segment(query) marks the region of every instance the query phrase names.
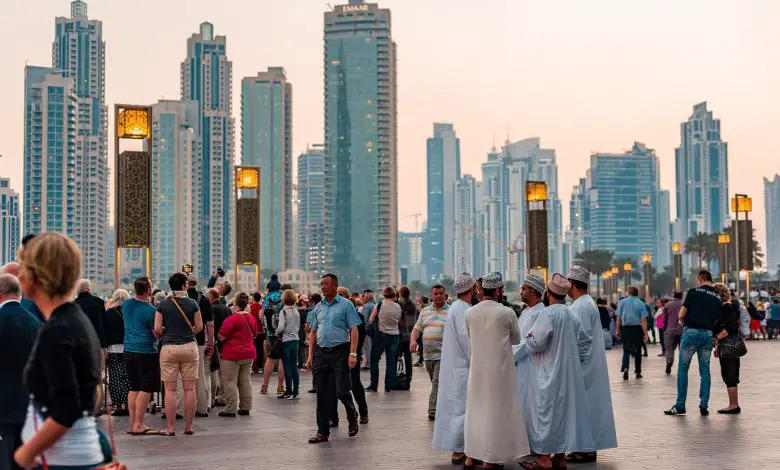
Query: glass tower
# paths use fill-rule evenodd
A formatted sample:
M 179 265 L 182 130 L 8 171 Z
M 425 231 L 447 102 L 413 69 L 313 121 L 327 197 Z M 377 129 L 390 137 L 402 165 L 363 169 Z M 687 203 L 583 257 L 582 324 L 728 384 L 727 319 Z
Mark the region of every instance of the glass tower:
M 242 165 L 260 166 L 260 268 L 276 272 L 292 267 L 293 250 L 292 141 L 292 85 L 288 83 L 284 69 L 280 67 L 272 67 L 254 77 L 243 78 L 241 99 L 242 107 Z
M 205 277 L 220 267 L 228 271 L 232 262 L 233 203 L 234 121 L 232 117 L 232 64 L 226 57 L 226 36 L 214 36 L 214 29 L 211 23 L 204 22 L 200 26 L 200 32 L 192 35 L 187 42 L 187 56 L 181 65 L 181 95 L 183 100 L 198 102 L 198 119 L 202 145 L 200 173 L 195 183 L 200 185 L 201 197 L 198 217 L 195 223 L 198 228 L 201 265 L 194 267 L 199 276 Z
M 455 256 L 454 250 L 455 220 L 455 185 L 460 176 L 460 142 L 456 135 L 452 124 L 434 123 L 433 136 L 427 140 L 427 229 L 425 248 L 425 263 L 432 281 L 437 281 L 443 274 L 453 278 L 457 274 L 454 270 Z
M 773 272 L 777 275 L 780 270 L 780 175 L 776 174 L 772 180 L 764 177 L 764 200 L 766 227 L 766 266 L 768 271 Z
M 397 249 L 397 189 L 396 46 L 391 37 L 391 10 L 357 0 L 350 0 L 348 5 L 339 5 L 324 14 L 324 86 L 326 170 L 326 240 L 328 259 L 328 269 L 344 279 L 344 284 L 351 287 L 379 287 L 398 284 Z
M 659 228 L 658 206 L 659 194 L 659 163 L 654 150 L 640 143 L 635 143 L 631 151 L 617 154 L 601 153 L 591 155 L 591 165 L 588 175 L 588 188 L 590 204 L 590 248 L 613 251 L 615 258 L 621 259 L 630 258 L 638 263 L 644 253 L 650 253 L 654 260 L 658 259 L 657 252 L 657 235 Z
M 478 276 L 484 273 L 482 258 L 482 240 L 475 234 L 480 232 L 479 223 L 479 215 L 484 209 L 482 183 L 476 180 L 472 175 L 465 174 L 455 183 L 455 213 L 454 236 L 454 273 L 466 272 Z
M 76 0 L 71 3 L 71 14 L 70 18 L 58 17 L 55 21 L 55 33 L 52 49 L 52 66 L 65 76 L 73 79 L 73 91 L 77 98 L 77 118 L 76 122 L 74 175 L 77 191 L 74 196 L 74 215 L 72 237 L 82 250 L 83 276 L 98 282 L 106 281 L 108 274 L 106 270 L 108 253 L 114 249 L 108 246 L 108 193 L 109 179 L 107 154 L 108 124 L 105 100 L 105 43 L 102 37 L 102 21 L 90 20 L 87 15 L 87 5 L 84 1 Z
M 721 138 L 721 124 L 719 119 L 714 119 L 712 112 L 708 110 L 706 101 L 694 106 L 693 113 L 687 121 L 681 124 L 681 146 L 675 150 L 676 180 L 677 218 L 683 222 L 683 241 L 688 237 L 697 233 L 718 233 L 729 224 L 728 173 L 728 146 Z
M 76 188 L 76 158 L 75 154 L 77 99 L 73 91 L 73 79 L 50 67 L 26 66 L 25 71 L 24 182 L 23 234 L 31 234 L 49 231 L 64 233 L 72 237 L 76 232 L 75 222 Z
M 299 268 L 304 271 L 312 272 L 321 275 L 325 273 L 326 266 L 325 237 L 324 199 L 325 195 L 325 151 L 323 145 L 314 145 L 298 157 L 298 171 L 297 175 L 298 199 L 297 227 L 298 231 L 298 252 Z
M 6 178 L 0 178 L 0 265 L 4 265 L 17 259 L 17 253 L 21 238 L 20 231 L 19 196 L 17 192 L 10 188 L 10 180 Z

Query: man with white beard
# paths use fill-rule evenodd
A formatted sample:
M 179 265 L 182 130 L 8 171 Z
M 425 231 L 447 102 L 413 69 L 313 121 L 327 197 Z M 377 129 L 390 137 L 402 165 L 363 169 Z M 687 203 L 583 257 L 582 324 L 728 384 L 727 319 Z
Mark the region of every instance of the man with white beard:
M 599 311 L 594 301 L 587 293 L 590 280 L 590 272 L 581 266 L 573 265 L 567 276 L 571 284 L 568 296 L 574 300 L 570 307 L 580 324 L 577 339 L 585 389 L 585 394 L 587 405 L 588 424 L 594 442 L 594 452 L 575 452 L 566 457 L 570 463 L 596 462 L 597 455 L 595 451 L 617 447 L 617 443 L 607 363 Z

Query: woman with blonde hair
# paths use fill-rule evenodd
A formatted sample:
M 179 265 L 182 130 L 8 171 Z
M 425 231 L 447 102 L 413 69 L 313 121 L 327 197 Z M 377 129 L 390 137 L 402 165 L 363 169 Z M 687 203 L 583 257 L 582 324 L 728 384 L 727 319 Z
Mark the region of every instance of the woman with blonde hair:
M 123 358 L 124 346 L 124 322 L 122 308 L 123 303 L 131 297 L 126 289 L 116 289 L 109 300 L 103 322 L 107 348 L 106 361 L 106 367 L 108 375 L 108 387 L 112 405 L 115 409 L 113 416 L 130 416 L 127 408 L 130 385 Z
M 20 270 L 19 279 L 25 296 L 34 302 L 46 320 L 39 333 L 37 342 L 30 356 L 24 375 L 25 385 L 31 396 L 22 436 L 24 443 L 14 454 L 15 462 L 24 469 L 43 465 L 52 470 L 70 466 L 85 469 L 93 469 L 104 462 L 94 411 L 96 403 L 96 391 L 101 378 L 101 353 L 99 340 L 91 323 L 80 307 L 71 302 L 81 270 L 81 252 L 73 240 L 59 233 L 42 233 L 29 240 L 20 251 Z
M 725 408 L 718 410 L 718 414 L 741 414 L 741 409 L 739 403 L 738 390 L 740 362 L 740 357 L 747 352 L 739 327 L 740 309 L 738 302 L 732 300 L 729 290 L 725 285 L 718 283 L 714 287 L 724 302 L 715 328 L 716 334 L 715 356 L 719 358 L 722 378 L 726 386 L 730 404 Z
M 299 385 L 298 353 L 299 345 L 300 314 L 296 306 L 298 299 L 297 295 L 293 291 L 289 289 L 283 292 L 282 297 L 282 301 L 283 307 L 280 313 L 278 326 L 276 332 L 279 339 L 282 343 L 283 353 L 282 360 L 284 369 L 286 391 L 277 397 L 281 399 L 288 399 L 293 400 L 298 399 Z

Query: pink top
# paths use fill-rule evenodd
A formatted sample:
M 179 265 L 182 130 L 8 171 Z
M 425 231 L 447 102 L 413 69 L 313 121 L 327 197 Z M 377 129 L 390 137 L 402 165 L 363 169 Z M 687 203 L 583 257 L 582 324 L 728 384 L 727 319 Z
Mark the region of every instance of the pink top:
M 222 347 L 221 358 L 225 360 L 235 361 L 255 359 L 256 353 L 253 340 L 257 333 L 257 328 L 255 320 L 249 312 L 236 312 L 225 319 L 218 333 L 219 337 L 225 338 L 222 342 Z
M 663 313 L 663 307 L 661 307 L 658 311 L 658 315 L 656 319 L 656 324 L 657 328 L 662 329 L 664 328 Z

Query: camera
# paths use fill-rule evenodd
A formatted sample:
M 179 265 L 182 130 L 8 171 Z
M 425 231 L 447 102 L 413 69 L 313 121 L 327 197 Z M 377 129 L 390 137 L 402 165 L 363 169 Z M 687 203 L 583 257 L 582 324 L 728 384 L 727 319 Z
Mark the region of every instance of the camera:
M 221 267 L 217 269 L 216 272 L 220 278 L 225 276 L 225 272 Z

